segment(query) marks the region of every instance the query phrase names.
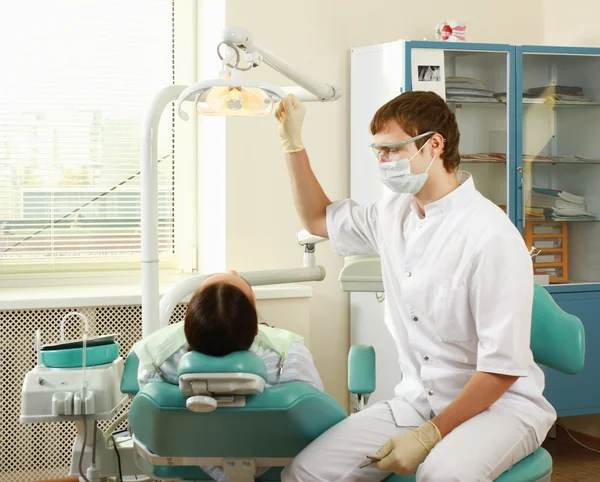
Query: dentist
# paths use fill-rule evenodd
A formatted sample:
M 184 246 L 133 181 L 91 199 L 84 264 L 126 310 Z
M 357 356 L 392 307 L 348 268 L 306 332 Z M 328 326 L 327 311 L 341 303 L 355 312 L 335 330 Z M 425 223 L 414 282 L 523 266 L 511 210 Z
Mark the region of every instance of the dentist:
M 314 235 L 328 237 L 337 255 L 380 255 L 386 298 L 386 325 L 398 348 L 402 378 L 395 390 L 395 398 L 372 406 L 342 421 L 313 442 L 285 469 L 282 480 L 307 482 L 326 481 L 380 481 L 390 473 L 415 474 L 419 482 L 492 481 L 539 447 L 556 418 L 554 408 L 543 398 L 544 375 L 533 359 L 530 342 L 533 284 L 532 265 L 523 239 L 502 210 L 478 193 L 470 175 L 459 170 L 459 132 L 455 117 L 442 98 L 431 92 L 405 92 L 380 108 L 370 123 L 375 158 L 373 165 L 392 194 L 369 206 L 359 206 L 350 199 L 331 203 L 313 173 L 300 135 L 305 113 L 304 106 L 291 94 L 279 104 L 275 113 L 291 181 L 294 203 L 304 228 Z M 368 455 L 382 459 L 375 465 L 360 468 Z

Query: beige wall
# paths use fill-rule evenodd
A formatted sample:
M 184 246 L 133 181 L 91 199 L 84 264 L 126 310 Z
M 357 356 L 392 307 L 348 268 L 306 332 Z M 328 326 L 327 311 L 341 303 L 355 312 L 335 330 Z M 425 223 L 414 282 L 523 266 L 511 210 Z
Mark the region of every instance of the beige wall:
M 594 0 L 579 0 L 570 7 L 561 0 L 543 0 L 545 30 L 543 43 L 547 45 L 554 45 L 600 47 L 600 30 L 597 26 L 596 22 L 600 15 L 600 3 Z
M 481 42 L 542 43 L 544 38 L 541 0 L 507 0 L 499 7 L 477 0 L 458 2 L 433 0 L 423 5 L 389 0 L 351 1 L 345 0 L 261 1 L 227 0 L 226 24 L 243 26 L 251 30 L 259 41 L 285 59 L 312 75 L 343 88 L 346 94 L 340 101 L 330 104 L 308 106 L 303 137 L 312 161 L 314 171 L 332 200 L 349 196 L 349 53 L 352 46 L 366 45 L 397 39 L 432 39 L 433 27 L 442 20 L 456 18 L 468 23 L 468 40 Z M 292 202 L 287 176 L 274 120 L 269 119 L 228 119 L 226 140 L 227 230 L 226 262 L 228 266 L 243 269 L 296 266 L 302 261 L 302 250 L 294 242 L 295 234 L 300 227 Z M 327 280 L 313 285 L 314 296 L 311 302 L 310 344 L 316 362 L 328 392 L 346 406 L 346 359 L 349 341 L 349 320 L 348 297 L 340 291 L 337 279 L 343 261 L 332 254 L 329 244 L 317 246 L 317 259 L 328 271 Z M 251 74 L 255 77 L 285 85 L 291 84 L 266 66 Z

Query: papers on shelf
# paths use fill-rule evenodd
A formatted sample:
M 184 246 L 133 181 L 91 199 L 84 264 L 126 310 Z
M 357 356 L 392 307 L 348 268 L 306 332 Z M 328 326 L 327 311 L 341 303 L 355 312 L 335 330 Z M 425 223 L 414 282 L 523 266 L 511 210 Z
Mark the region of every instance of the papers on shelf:
M 600 159 L 586 158 L 579 156 L 569 155 L 571 156 L 548 156 L 524 154 L 522 157 L 522 161 L 526 163 L 530 162 L 537 163 L 555 163 L 592 164 L 600 164 Z M 506 154 L 502 153 L 476 153 L 472 154 L 461 154 L 461 162 L 497 162 L 499 163 L 506 162 Z
M 585 97 L 583 87 L 571 86 L 550 85 L 539 87 L 531 88 L 527 91 L 523 93 L 523 102 L 527 104 L 552 104 L 556 105 L 565 104 L 592 105 L 599 104 L 589 97 Z
M 531 212 L 531 217 L 538 219 L 542 208 L 545 220 L 562 221 L 583 221 L 596 219 L 594 215 L 586 210 L 585 199 L 584 197 L 564 191 L 545 188 L 533 187 L 530 194 L 526 209 L 526 217 L 529 209 Z
M 445 81 L 446 85 L 446 95 L 447 101 L 454 102 L 476 102 L 481 103 L 496 102 L 493 91 L 486 89 L 486 84 L 482 80 L 466 77 L 446 77 Z
M 474 154 L 465 154 L 461 155 L 461 162 L 495 162 L 502 163 L 506 162 L 506 154 L 502 153 L 478 153 Z

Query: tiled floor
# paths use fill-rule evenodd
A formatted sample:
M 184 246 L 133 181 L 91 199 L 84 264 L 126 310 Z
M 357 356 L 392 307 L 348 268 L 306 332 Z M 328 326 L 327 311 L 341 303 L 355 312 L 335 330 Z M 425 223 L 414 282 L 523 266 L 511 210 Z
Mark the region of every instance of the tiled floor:
M 551 453 L 553 460 L 553 469 L 552 482 L 600 482 L 600 454 L 589 451 L 576 444 L 563 429 L 559 427 L 556 440 L 548 440 L 542 445 Z M 585 444 L 594 448 L 600 449 L 600 442 L 594 439 L 590 440 L 575 433 L 576 438 Z

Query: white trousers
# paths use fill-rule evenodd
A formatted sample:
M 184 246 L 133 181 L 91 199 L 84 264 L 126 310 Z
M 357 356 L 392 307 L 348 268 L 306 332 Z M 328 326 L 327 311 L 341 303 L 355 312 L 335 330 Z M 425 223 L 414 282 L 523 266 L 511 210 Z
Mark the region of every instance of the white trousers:
M 417 472 L 417 482 L 491 482 L 519 461 L 534 452 L 539 446 L 534 430 L 515 417 L 507 407 L 496 404 L 489 409 L 458 427 L 449 434 L 433 449 Z M 426 421 L 405 401 L 406 407 L 399 413 L 406 413 L 404 420 L 411 425 L 404 425 L 402 420 L 395 420 L 387 402 L 381 402 L 349 417 L 327 431 L 305 448 L 285 469 L 282 475 L 282 482 L 328 482 L 381 481 L 390 474 L 378 470 L 374 464 L 360 470 L 359 465 L 366 461 L 365 455 L 374 453 L 387 439 L 415 428 Z

